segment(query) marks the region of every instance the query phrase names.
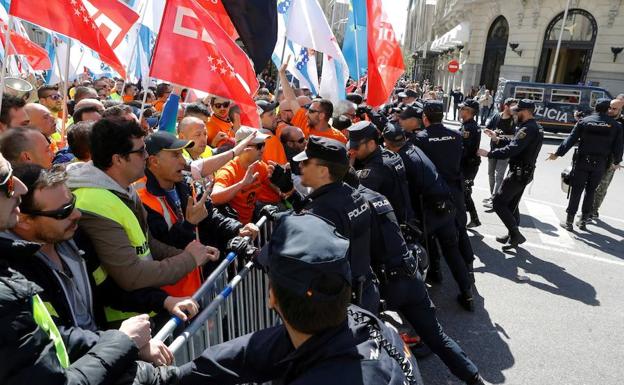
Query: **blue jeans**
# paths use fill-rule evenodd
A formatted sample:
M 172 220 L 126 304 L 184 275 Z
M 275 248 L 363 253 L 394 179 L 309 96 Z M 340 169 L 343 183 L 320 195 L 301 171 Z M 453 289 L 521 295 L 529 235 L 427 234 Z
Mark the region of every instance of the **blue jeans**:
M 490 108 L 491 107 L 481 107 L 480 110 L 480 123 L 481 125 L 485 125 L 487 117 L 489 116 Z

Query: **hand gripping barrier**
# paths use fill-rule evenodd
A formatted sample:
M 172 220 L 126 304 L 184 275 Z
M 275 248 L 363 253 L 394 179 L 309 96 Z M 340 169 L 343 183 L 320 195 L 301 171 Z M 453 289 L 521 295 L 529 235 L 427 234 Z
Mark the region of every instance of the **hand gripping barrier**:
M 229 252 L 226 257 L 210 275 L 192 297 L 199 302 L 208 303 L 183 331 L 169 346 L 176 359 L 176 364 L 180 365 L 193 359 L 208 347 L 274 325 L 278 322 L 278 317 L 272 311 L 267 308 L 268 288 L 268 279 L 262 270 L 254 267 L 254 261 L 247 262 L 228 283 L 228 266 L 236 266 L 239 257 L 233 252 Z M 270 238 L 272 225 L 264 215 L 256 224 L 260 230 L 258 236 L 254 242 L 255 247 L 260 248 L 267 243 Z M 164 342 L 183 322 L 176 317 L 172 317 L 158 332 L 154 338 Z

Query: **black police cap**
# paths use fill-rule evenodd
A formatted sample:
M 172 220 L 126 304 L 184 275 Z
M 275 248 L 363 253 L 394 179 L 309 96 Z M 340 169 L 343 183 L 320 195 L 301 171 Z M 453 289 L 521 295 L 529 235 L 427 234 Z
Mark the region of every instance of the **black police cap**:
M 259 263 L 267 269 L 270 280 L 274 283 L 300 297 L 315 301 L 325 301 L 337 299 L 340 291 L 333 293 L 322 292 L 317 289 L 318 281 L 324 277 L 333 277 L 344 280 L 346 286 L 351 284 L 351 271 L 347 256 L 349 242 L 346 238 L 339 234 L 333 225 L 321 218 L 312 214 L 290 215 L 281 217 L 274 228 L 269 243 L 263 247 L 257 259 Z
M 332 119 L 332 127 L 338 130 L 343 130 L 348 128 L 352 125 L 352 121 L 346 116 L 342 115 L 339 116 Z
M 405 119 L 414 118 L 422 119 L 422 115 L 423 111 L 422 104 L 418 103 L 414 103 L 405 107 L 402 111 L 399 116 L 399 118 L 405 120 Z
M 459 108 L 467 107 L 472 109 L 476 112 L 480 111 L 479 110 L 479 104 L 476 100 L 472 99 L 465 99 L 460 105 L 459 103 Z
M 175 151 L 184 149 L 190 147 L 195 146 L 193 141 L 178 139 L 173 135 L 167 132 L 163 131 L 159 131 L 149 135 L 145 140 L 145 144 L 146 150 L 149 155 L 155 155 L 161 151 Z
M 423 113 L 427 114 L 428 113 L 443 113 L 444 111 L 443 103 L 441 101 L 433 100 L 425 100 L 423 106 Z
M 348 129 L 349 133 L 349 137 L 348 148 L 356 148 L 363 140 L 370 139 L 376 139 L 379 137 L 379 133 L 375 125 L 368 121 L 361 121 L 354 124 Z
M 388 123 L 384 129 L 382 133 L 382 136 L 389 141 L 398 142 L 404 139 L 405 139 L 405 133 L 404 131 L 399 125 L 391 123 Z
M 347 151 L 345 145 L 336 140 L 312 135 L 309 138 L 308 142 L 304 151 L 294 156 L 293 160 L 297 162 L 313 158 L 341 164 L 348 164 L 349 162 Z
M 518 101 L 518 102 L 515 106 L 511 108 L 512 111 L 516 111 L 525 110 L 534 111 L 535 107 L 535 103 L 533 100 L 527 99 L 522 99 Z
M 406 97 L 417 98 L 418 96 L 418 95 L 415 91 L 411 89 L 408 89 L 404 91 Z

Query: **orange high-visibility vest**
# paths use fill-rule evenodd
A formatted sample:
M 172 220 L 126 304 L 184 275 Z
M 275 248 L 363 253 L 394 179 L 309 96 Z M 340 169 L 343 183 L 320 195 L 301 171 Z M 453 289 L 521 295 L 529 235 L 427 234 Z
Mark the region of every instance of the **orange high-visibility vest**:
M 177 222 L 177 217 L 174 210 L 170 206 L 164 197 L 159 197 L 152 194 L 147 191 L 146 184 L 147 177 L 144 177 L 136 182 L 137 192 L 143 204 L 161 215 L 165 220 L 169 229 Z M 176 297 L 192 296 L 201 285 L 201 277 L 200 268 L 197 267 L 173 285 L 162 286 L 161 288 L 170 295 Z

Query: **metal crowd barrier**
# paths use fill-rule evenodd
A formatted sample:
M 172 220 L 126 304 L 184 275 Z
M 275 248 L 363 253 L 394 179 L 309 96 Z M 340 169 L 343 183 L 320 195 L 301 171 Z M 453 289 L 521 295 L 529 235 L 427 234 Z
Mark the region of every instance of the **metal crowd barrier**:
M 197 357 L 208 347 L 275 325 L 279 320 L 276 314 L 267 308 L 268 290 L 268 279 L 262 270 L 254 267 L 254 261 L 245 262 L 228 283 L 228 267 L 237 265 L 239 261 L 236 254 L 231 251 L 210 275 L 193 296 L 200 304 L 204 304 L 201 311 L 192 319 L 190 324 L 168 345 L 175 357 L 176 364 L 180 365 L 190 361 Z M 254 244 L 258 249 L 264 246 L 270 238 L 273 224 L 263 216 L 256 224 L 260 230 Z M 166 342 L 172 339 L 173 332 L 183 324 L 181 320 L 173 316 L 158 332 L 154 338 Z

